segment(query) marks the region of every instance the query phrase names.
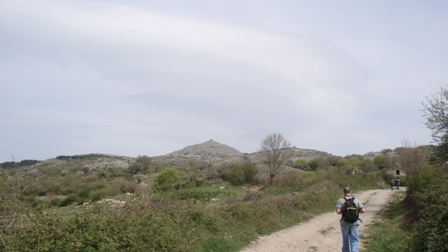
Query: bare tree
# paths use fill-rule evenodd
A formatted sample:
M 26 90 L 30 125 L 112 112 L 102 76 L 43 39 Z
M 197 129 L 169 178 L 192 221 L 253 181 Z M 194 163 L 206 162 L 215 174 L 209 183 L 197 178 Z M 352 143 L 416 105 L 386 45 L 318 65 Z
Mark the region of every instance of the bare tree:
M 270 178 L 269 182 L 272 186 L 274 177 L 281 171 L 282 166 L 286 161 L 292 157 L 294 153 L 290 143 L 290 142 L 285 139 L 281 134 L 276 133 L 267 135 L 265 139 L 261 143 L 260 152 L 262 156 L 262 162 L 267 165 L 269 168 Z
M 435 150 L 435 155 L 439 160 L 440 162 L 444 162 L 448 161 L 448 86 L 440 87 L 440 91 L 435 95 L 432 95 L 430 98 L 426 97 L 426 103 L 422 101 L 424 116 L 427 120 L 425 124 L 432 132 L 432 136 L 433 140 L 437 145 L 434 150 Z
M 432 95 L 430 98 L 426 97 L 427 103 L 422 102 L 423 108 L 424 116 L 427 120 L 426 125 L 432 132 L 432 136 L 434 141 L 438 143 L 442 142 L 444 136 L 448 134 L 448 87 L 447 86 L 439 88 L 441 89 L 436 95 Z
M 13 155 L 12 157 L 13 163 L 12 170 L 6 174 L 1 180 L 0 178 L 0 183 L 4 184 L 3 199 L 0 197 L 1 204 L 0 205 L 0 219 L 4 219 L 0 223 L 4 229 L 7 229 L 14 225 L 17 220 L 19 216 L 20 206 L 20 198 L 31 183 L 28 180 L 28 176 L 24 175 L 23 174 L 19 175 L 19 171 L 17 167 L 17 163 Z
M 403 147 L 396 150 L 397 154 L 397 165 L 409 175 L 415 174 L 419 169 L 423 169 L 428 162 L 427 155 L 426 151 L 422 148 L 417 146 L 417 144 L 412 144 L 408 139 L 403 139 L 402 142 Z

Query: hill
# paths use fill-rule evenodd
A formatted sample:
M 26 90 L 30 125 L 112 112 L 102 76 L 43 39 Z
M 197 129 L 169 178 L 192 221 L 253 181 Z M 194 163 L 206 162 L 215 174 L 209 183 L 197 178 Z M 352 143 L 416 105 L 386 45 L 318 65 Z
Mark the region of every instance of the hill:
M 245 159 L 256 163 L 260 163 L 261 154 L 257 152 L 251 153 L 243 153 L 232 147 L 215 141 L 211 139 L 203 143 L 186 146 L 186 147 L 172 152 L 165 155 L 155 156 L 149 156 L 153 161 L 162 167 L 172 166 L 182 168 L 192 162 L 201 163 L 205 163 L 217 165 L 239 161 Z M 42 161 L 34 160 L 16 163 L 16 167 L 31 167 L 35 168 L 52 167 L 64 167 L 65 169 L 76 168 L 104 169 L 105 168 L 126 168 L 138 157 L 132 157 L 109 154 L 86 154 L 82 155 L 60 156 Z M 317 150 L 292 147 L 295 153 L 292 160 L 303 159 L 308 160 L 323 157 L 334 156 L 326 152 Z M 0 164 L 4 168 L 12 168 L 14 164 L 12 161 Z M 365 154 L 371 158 L 379 153 L 372 153 Z
M 201 159 L 202 158 L 207 157 L 211 159 L 218 159 L 222 158 L 238 156 L 242 155 L 242 153 L 236 149 L 232 147 L 220 143 L 210 139 L 210 140 L 200 144 L 191 145 L 177 151 L 175 151 L 164 156 L 176 158 L 197 158 Z
M 118 168 L 127 168 L 136 158 L 123 156 L 107 154 L 83 154 L 85 155 L 60 156 L 42 161 L 36 160 L 24 160 L 27 162 L 10 162 L 0 163 L 0 167 L 7 169 L 16 168 L 26 167 L 41 168 L 47 168 L 58 167 L 67 169 L 76 168 L 102 169 L 111 167 Z

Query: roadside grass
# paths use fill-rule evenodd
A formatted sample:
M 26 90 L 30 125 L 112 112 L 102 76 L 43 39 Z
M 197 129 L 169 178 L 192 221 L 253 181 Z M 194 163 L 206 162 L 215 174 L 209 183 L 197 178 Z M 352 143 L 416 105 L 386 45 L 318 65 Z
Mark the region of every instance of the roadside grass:
M 292 195 L 290 194 L 278 195 L 274 197 L 270 195 L 254 201 L 236 202 L 230 205 L 222 205 L 214 210 L 214 220 L 222 220 L 222 224 L 217 226 L 216 232 L 203 242 L 200 250 L 201 252 L 210 251 L 223 251 L 239 251 L 246 246 L 261 236 L 269 235 L 273 232 L 290 227 L 304 221 L 308 220 L 316 215 L 326 212 L 334 208 L 334 199 L 337 194 L 332 190 L 326 190 L 318 193 L 314 192 Z
M 148 195 L 150 197 L 137 198 L 123 209 L 114 209 L 109 206 L 91 202 L 90 208 L 75 204 L 59 208 L 46 209 L 46 214 L 32 217 L 29 227 L 17 231 L 16 235 L 6 242 L 7 248 L 19 248 L 23 251 L 31 251 L 38 245 L 41 251 L 47 251 L 45 247 L 54 249 L 53 243 L 61 243 L 60 248 L 73 248 L 71 244 L 75 244 L 81 248 L 75 251 L 108 251 L 124 247 L 132 251 L 144 251 L 149 249 L 156 251 L 212 251 L 219 252 L 238 251 L 259 237 L 291 226 L 309 219 L 315 215 L 325 212 L 334 207 L 334 199 L 337 195 L 336 191 L 327 189 L 319 192 L 311 191 L 298 194 L 266 194 L 262 191 L 260 195 L 247 197 L 255 192 L 248 192 L 240 187 L 226 186 L 225 190 L 214 187 L 207 188 L 179 190 L 180 195 L 187 198 L 172 200 L 172 196 L 179 197 L 174 192 Z M 135 197 L 121 195 L 112 198 L 124 200 Z M 22 244 L 25 232 L 27 236 L 28 245 Z M 212 196 L 221 199 L 212 203 Z M 328 189 L 333 187 L 327 184 Z M 50 238 L 54 236 L 58 239 Z
M 398 252 L 405 251 L 407 241 L 406 238 L 407 233 L 402 226 L 407 211 L 402 202 L 405 196 L 405 191 L 395 191 L 392 196 L 392 198 L 380 214 L 380 219 L 375 221 L 371 224 L 367 225 L 368 229 L 367 236 L 360 236 L 364 243 L 364 248 L 359 251 L 368 252 Z

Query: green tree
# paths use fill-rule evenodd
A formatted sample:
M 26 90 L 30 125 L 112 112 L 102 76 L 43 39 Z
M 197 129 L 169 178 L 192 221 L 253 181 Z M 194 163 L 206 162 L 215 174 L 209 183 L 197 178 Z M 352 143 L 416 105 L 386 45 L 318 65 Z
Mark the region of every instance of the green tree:
M 340 159 L 339 159 L 336 166 L 340 168 L 342 168 L 348 165 L 349 163 L 349 162 L 346 158 L 342 158 Z
M 389 167 L 389 157 L 387 155 L 383 154 L 378 154 L 374 159 L 374 163 L 380 170 Z
M 389 148 L 381 150 L 381 153 L 385 155 L 390 152 L 393 152 L 393 150 Z
M 303 159 L 299 159 L 297 160 L 296 160 L 294 164 L 294 168 L 296 168 L 304 170 L 308 170 L 309 167 L 308 164 L 307 160 Z
M 152 188 L 155 190 L 159 190 L 163 191 L 171 189 L 174 187 L 175 183 L 179 181 L 180 177 L 180 175 L 178 171 L 174 168 L 168 168 L 163 170 L 155 177 L 153 181 Z
M 355 155 L 355 156 L 350 157 L 349 162 L 352 166 L 357 167 L 361 167 L 364 161 L 364 157 L 363 157 L 359 155 Z
M 266 136 L 262 141 L 260 149 L 260 153 L 262 156 L 262 162 L 269 167 L 270 181 L 270 185 L 272 185 L 274 177 L 281 171 L 282 166 L 286 161 L 292 157 L 294 153 L 290 143 L 290 142 L 285 139 L 282 135 L 277 133 L 273 133 Z
M 371 159 L 365 159 L 362 164 L 361 169 L 366 173 L 373 172 L 377 170 L 378 170 L 378 168 L 375 164 Z
M 138 156 L 135 162 L 131 163 L 128 168 L 128 169 L 131 174 L 135 174 L 142 173 L 146 171 L 150 168 L 151 164 L 151 160 L 148 156 L 144 155 L 145 156 Z

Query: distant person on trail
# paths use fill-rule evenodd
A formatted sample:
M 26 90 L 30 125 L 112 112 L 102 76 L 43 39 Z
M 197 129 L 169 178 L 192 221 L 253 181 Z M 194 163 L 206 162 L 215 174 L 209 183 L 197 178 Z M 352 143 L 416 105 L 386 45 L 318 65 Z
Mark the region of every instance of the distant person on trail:
M 391 187 L 392 192 L 393 190 L 393 188 L 395 183 L 393 179 L 392 179 L 390 183 Z
M 352 196 L 351 188 L 346 186 L 343 190 L 345 196 L 339 199 L 338 200 L 336 206 L 336 214 L 342 214 L 342 217 L 340 221 L 341 229 L 343 240 L 342 252 L 358 252 L 359 225 L 360 225 L 359 221 L 363 222 L 358 218 L 360 213 L 365 213 L 366 211 L 362 203 L 357 199 Z

